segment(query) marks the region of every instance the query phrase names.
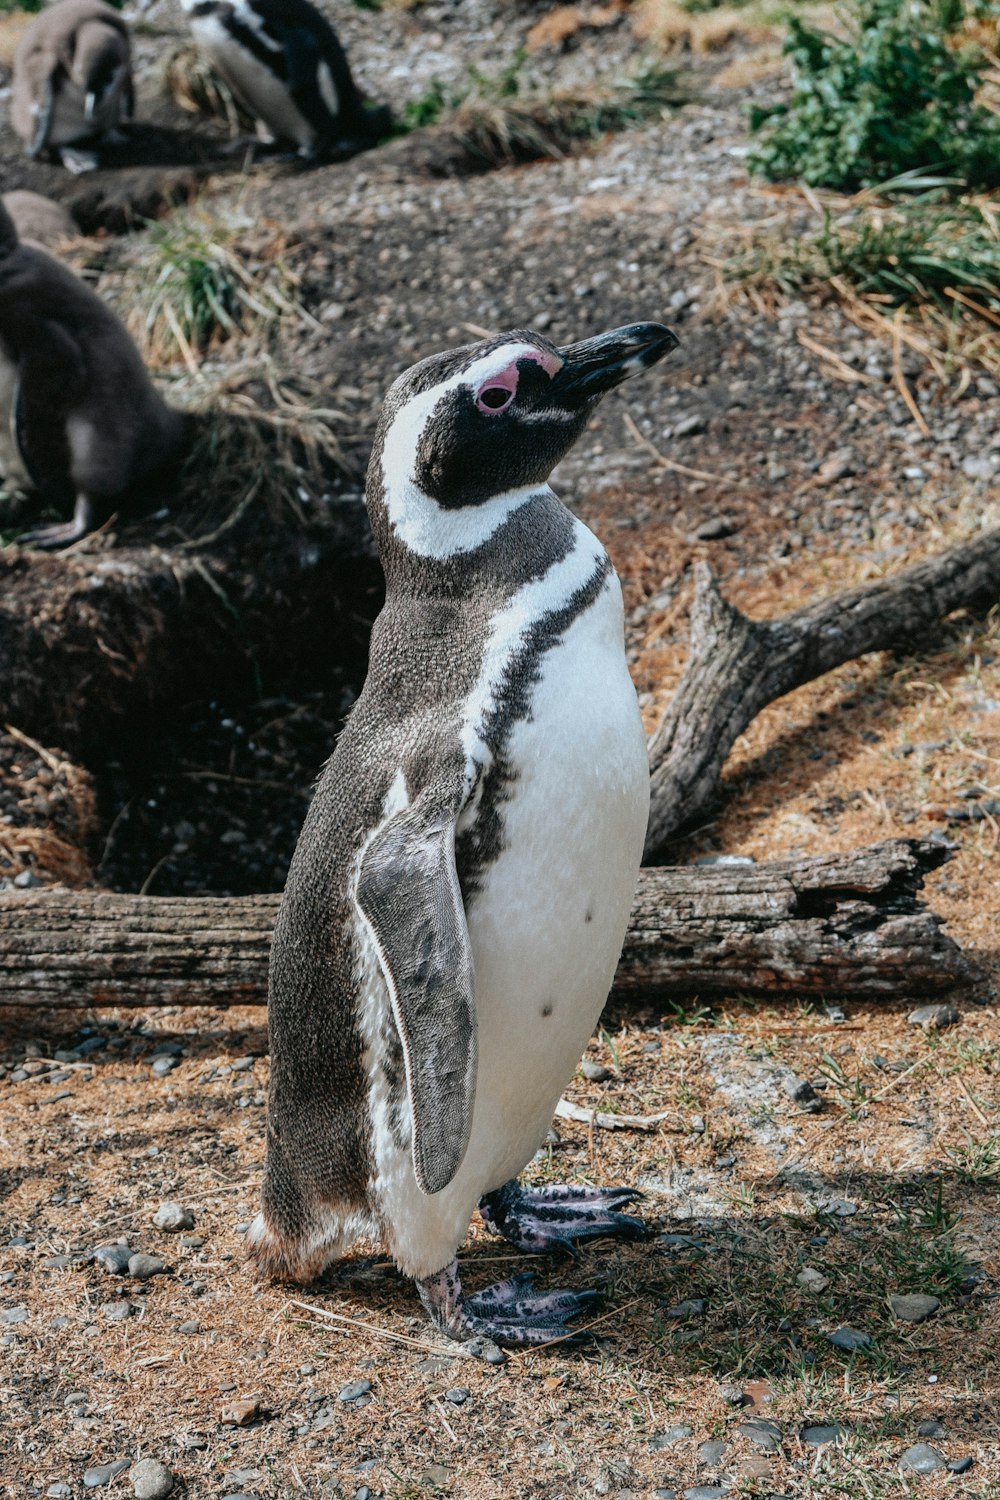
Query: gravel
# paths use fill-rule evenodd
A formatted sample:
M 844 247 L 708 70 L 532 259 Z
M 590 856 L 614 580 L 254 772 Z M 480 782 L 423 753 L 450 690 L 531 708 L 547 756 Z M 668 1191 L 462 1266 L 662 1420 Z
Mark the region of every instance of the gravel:
M 714 1439 L 702 1442 L 697 1449 L 697 1458 L 704 1467 L 714 1468 L 722 1461 L 728 1451 L 728 1444 L 721 1440 Z
M 142 1253 L 135 1253 L 129 1258 L 127 1266 L 129 1274 L 137 1279 L 144 1281 L 167 1272 L 167 1265 L 161 1257 Z
M 192 1210 L 175 1202 L 169 1201 L 161 1203 L 153 1218 L 154 1227 L 169 1233 L 177 1233 L 193 1229 L 195 1225 L 195 1216 Z
M 338 1401 L 346 1405 L 362 1402 L 372 1390 L 372 1384 L 370 1380 L 362 1378 L 344 1386 L 338 1393 Z
M 458 1386 L 449 1389 L 445 1393 L 445 1400 L 454 1405 L 461 1406 L 468 1400 L 470 1393 L 468 1389 L 463 1387 Z
M 780 1427 L 773 1422 L 762 1419 L 753 1419 L 739 1425 L 736 1430 L 737 1434 L 748 1439 L 756 1445 L 769 1451 L 776 1451 L 780 1449 L 782 1440 L 782 1433 Z
M 946 1468 L 946 1462 L 937 1449 L 927 1444 L 921 1443 L 912 1446 L 905 1451 L 899 1462 L 901 1472 L 922 1475 L 930 1474 Z
M 828 1342 L 840 1349 L 852 1352 L 863 1350 L 871 1344 L 871 1336 L 865 1333 L 846 1326 L 842 1326 L 826 1336 Z
M 802 1442 L 809 1446 L 818 1447 L 831 1443 L 840 1441 L 846 1434 L 847 1429 L 840 1423 L 822 1424 L 808 1425 L 802 1428 L 799 1435 Z
M 83 1483 L 86 1488 L 96 1488 L 103 1487 L 109 1484 L 120 1474 L 130 1467 L 130 1459 L 120 1459 L 84 1470 Z
M 692 1428 L 685 1424 L 670 1426 L 661 1433 L 654 1436 L 650 1441 L 650 1451 L 660 1451 L 670 1447 L 692 1435 Z
M 900 1294 L 890 1296 L 890 1305 L 895 1316 L 901 1320 L 916 1323 L 920 1323 L 933 1316 L 941 1306 L 940 1300 L 932 1295 L 916 1294 Z
M 958 1022 L 961 1014 L 953 1004 L 929 1004 L 917 1008 L 910 1012 L 907 1019 L 910 1024 L 917 1025 L 930 1029 L 943 1029 Z
M 98 1247 L 93 1253 L 93 1259 L 106 1273 L 122 1275 L 128 1271 L 130 1261 L 135 1252 L 126 1244 L 113 1244 Z

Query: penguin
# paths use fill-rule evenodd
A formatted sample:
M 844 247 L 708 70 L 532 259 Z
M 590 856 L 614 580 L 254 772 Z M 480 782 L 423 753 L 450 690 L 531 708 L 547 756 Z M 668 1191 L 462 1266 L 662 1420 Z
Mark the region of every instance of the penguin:
M 310 161 L 347 156 L 374 144 L 391 129 L 391 115 L 387 107 L 366 108 L 354 81 L 343 49 L 329 22 L 309 0 L 181 0 L 198 46 L 247 111 L 258 119 L 260 129 L 273 140 L 294 143 L 300 156 Z
M 72 521 L 44 527 L 21 537 L 21 542 L 51 549 L 79 539 L 139 486 L 152 482 L 182 458 L 189 419 L 162 402 L 127 331 L 106 304 L 67 267 L 39 247 L 20 242 L 11 214 L 0 202 L 0 470 L 10 481 L 27 480 L 50 505 L 74 508 Z
M 262 1208 L 250 1231 L 251 1253 L 262 1275 L 306 1282 L 363 1236 L 380 1239 L 440 1330 L 459 1341 L 482 1336 L 513 1347 L 569 1337 L 568 1322 L 596 1293 L 534 1293 L 528 1275 L 469 1296 L 462 1290 L 455 1257 L 477 1206 L 486 1227 L 528 1252 L 597 1237 L 643 1235 L 642 1221 L 620 1209 L 641 1195 L 627 1189 L 519 1185 L 517 1175 L 541 1145 L 610 990 L 634 895 L 649 808 L 647 745 L 625 657 L 621 587 L 604 547 L 558 499 L 547 482 L 607 391 L 663 358 L 678 342 L 669 328 L 646 322 L 563 347 L 521 330 L 423 360 L 395 381 L 382 408 L 367 479 L 367 506 L 385 575 L 386 603 L 373 628 L 366 682 L 314 795 L 290 868 L 273 939 L 269 986 L 271 1070 Z
M 59 0 L 39 13 L 24 34 L 16 53 L 12 90 L 11 123 L 33 158 L 46 153 L 58 156 L 67 168 L 75 173 L 95 169 L 99 160 L 96 150 L 78 149 L 88 143 L 115 142 L 120 124 L 132 116 L 134 103 L 129 34 L 126 22 L 118 12 L 102 0 Z
M 69 211 L 62 205 L 40 194 L 26 190 L 13 190 L 0 196 L 15 225 L 19 239 L 43 246 L 53 246 L 78 235 L 80 231 Z

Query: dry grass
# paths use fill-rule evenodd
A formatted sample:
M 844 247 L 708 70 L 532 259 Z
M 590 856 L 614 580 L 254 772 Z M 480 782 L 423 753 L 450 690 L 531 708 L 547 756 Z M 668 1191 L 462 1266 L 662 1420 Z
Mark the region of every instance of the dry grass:
M 0 878 L 11 880 L 24 873 L 42 882 L 79 886 L 90 884 L 93 878 L 88 852 L 97 828 L 97 803 L 91 774 L 59 752 L 43 746 L 8 724 L 0 730 Z
M 638 37 L 666 51 L 682 47 L 697 55 L 705 55 L 720 51 L 736 41 L 743 41 L 756 45 L 775 40 L 780 34 L 780 27 L 762 19 L 757 8 L 722 5 L 702 10 L 692 11 L 672 0 L 641 0 L 635 11 L 633 26 Z
M 233 139 L 244 133 L 253 133 L 256 121 L 241 105 L 220 75 L 213 70 L 201 51 L 193 42 L 177 42 L 167 53 L 159 67 L 160 88 L 185 112 L 215 119 L 226 125 Z

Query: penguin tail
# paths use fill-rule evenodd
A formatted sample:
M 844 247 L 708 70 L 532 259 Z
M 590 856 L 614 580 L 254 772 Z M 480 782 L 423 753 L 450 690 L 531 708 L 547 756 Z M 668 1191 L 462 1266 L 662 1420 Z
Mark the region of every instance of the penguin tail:
M 353 1223 L 336 1214 L 324 1215 L 324 1222 L 312 1231 L 296 1236 L 283 1235 L 269 1223 L 263 1212 L 256 1217 L 246 1235 L 249 1257 L 259 1279 L 280 1282 L 307 1284 L 317 1279 L 328 1265 L 344 1255 L 368 1226 Z

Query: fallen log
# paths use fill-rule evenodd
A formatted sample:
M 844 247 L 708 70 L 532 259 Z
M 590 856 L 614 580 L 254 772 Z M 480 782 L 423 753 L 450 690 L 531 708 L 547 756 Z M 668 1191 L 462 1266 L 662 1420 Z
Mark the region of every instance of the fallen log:
M 653 1002 L 694 994 L 703 997 L 735 994 L 890 997 L 935 994 L 972 981 L 976 971 L 943 929 L 939 918 L 915 897 L 926 875 L 949 858 L 948 846 L 931 841 L 895 840 L 848 853 L 756 865 L 745 863 L 643 870 L 615 983 L 616 993 Z M 270 938 L 279 896 L 160 898 L 81 891 L 0 892 L 0 1004 L 30 1006 L 122 1006 L 263 1004 Z
M 722 770 L 733 744 L 764 707 L 794 689 L 866 653 L 913 643 L 945 616 L 957 610 L 989 608 L 1000 599 L 1000 529 L 992 530 L 892 575 L 830 597 L 774 620 L 753 621 L 724 599 L 706 563 L 698 564 L 690 628 L 690 651 L 685 671 L 661 723 L 650 739 L 651 807 L 644 859 L 655 864 L 672 834 L 695 823 L 717 798 Z

